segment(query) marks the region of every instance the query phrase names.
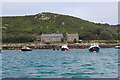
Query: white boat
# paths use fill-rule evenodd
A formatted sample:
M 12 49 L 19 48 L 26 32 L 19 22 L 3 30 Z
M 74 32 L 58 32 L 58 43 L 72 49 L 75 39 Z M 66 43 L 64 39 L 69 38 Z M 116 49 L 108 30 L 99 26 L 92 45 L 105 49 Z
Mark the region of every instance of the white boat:
M 92 43 L 90 47 L 89 46 L 89 51 L 92 52 L 98 52 L 100 48 L 98 44 L 96 43 Z
M 0 46 L 0 53 L 4 52 L 3 51 L 3 50 Z
M 32 49 L 26 46 L 22 46 L 24 47 L 20 48 L 20 52 L 25 51 L 32 51 Z
M 67 45 L 63 45 L 61 48 L 62 51 L 68 51 L 69 49 Z
M 115 49 L 120 49 L 120 46 L 115 46 Z

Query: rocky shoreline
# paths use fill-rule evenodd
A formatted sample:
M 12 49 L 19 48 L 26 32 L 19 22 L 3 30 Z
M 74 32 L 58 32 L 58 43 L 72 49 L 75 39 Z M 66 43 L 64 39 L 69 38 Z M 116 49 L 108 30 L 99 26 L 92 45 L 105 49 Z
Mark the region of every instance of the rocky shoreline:
M 4 50 L 18 50 L 24 45 L 29 47 L 33 49 L 53 49 L 54 46 L 58 46 L 59 48 L 63 45 L 65 44 L 46 44 L 38 43 L 36 44 L 4 44 L 0 45 L 3 49 Z M 70 49 L 82 49 L 89 48 L 90 44 L 91 43 L 75 43 L 73 44 L 67 44 Z M 113 48 L 119 44 L 111 44 L 99 43 L 100 48 Z

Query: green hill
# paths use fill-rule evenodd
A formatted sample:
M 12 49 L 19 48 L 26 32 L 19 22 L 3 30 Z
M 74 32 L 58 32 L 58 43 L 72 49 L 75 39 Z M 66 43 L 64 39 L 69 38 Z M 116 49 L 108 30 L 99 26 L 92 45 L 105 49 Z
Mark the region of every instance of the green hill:
M 78 18 L 72 16 L 59 14 L 44 12 L 45 13 L 41 13 L 34 15 L 20 16 L 16 16 L 2 17 L 2 26 L 0 28 L 2 28 L 3 37 L 2 35 L 3 41 L 4 43 L 17 42 L 31 42 L 35 40 L 34 37 L 34 35 L 36 35 L 44 33 L 50 33 L 48 34 L 57 33 L 55 34 L 62 33 L 78 33 L 80 37 L 80 39 L 86 40 L 97 39 L 105 40 L 110 39 L 117 39 L 117 33 L 118 29 L 117 26 L 112 26 L 105 24 L 97 24 Z

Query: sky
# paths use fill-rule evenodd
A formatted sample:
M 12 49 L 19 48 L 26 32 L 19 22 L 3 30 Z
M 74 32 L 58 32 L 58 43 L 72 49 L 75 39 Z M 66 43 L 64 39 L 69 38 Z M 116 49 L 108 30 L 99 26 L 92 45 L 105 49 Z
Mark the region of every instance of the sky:
M 57 1 L 55 2 L 54 0 L 50 2 L 51 1 L 46 2 L 41 1 L 35 2 L 37 1 L 31 1 L 27 2 L 19 0 L 22 2 L 14 2 L 14 0 L 10 1 L 12 2 L 6 0 L 6 1 L 4 0 L 2 3 L 2 10 L 0 15 L 5 16 L 17 16 L 32 15 L 44 12 L 48 12 L 61 14 L 68 15 L 84 19 L 85 20 L 87 20 L 91 22 L 98 23 L 107 23 L 113 25 L 119 24 L 118 23 L 118 2 L 114 0 L 115 1 L 110 0 L 112 1 L 104 2 L 105 0 L 103 2 L 101 1 L 99 2 L 95 1 L 97 2 L 92 1 L 90 2 L 89 0 L 89 2 L 85 0 L 87 2 L 84 2 L 80 1 L 82 2 L 77 1 L 71 2 L 73 1 L 63 2 L 57 2 Z
M 3 2 L 118 2 L 120 0 L 0 0 Z

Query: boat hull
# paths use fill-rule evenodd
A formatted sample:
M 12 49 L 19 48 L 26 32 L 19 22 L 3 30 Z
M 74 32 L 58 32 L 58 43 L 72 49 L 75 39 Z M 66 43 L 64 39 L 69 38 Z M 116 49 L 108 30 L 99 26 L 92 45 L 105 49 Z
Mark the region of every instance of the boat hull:
M 116 46 L 118 47 L 115 47 L 115 49 L 120 49 L 120 46 Z
M 54 46 L 53 50 L 56 51 L 60 50 L 59 49 L 59 47 L 58 46 Z
M 19 49 L 22 51 L 33 51 L 30 49 Z
M 99 52 L 99 49 L 101 48 L 97 47 L 93 47 L 88 50 L 91 52 Z
M 4 52 L 2 51 L 4 50 L 0 49 L 0 53 Z
M 53 49 L 54 51 L 58 51 L 60 49 Z
M 60 50 L 64 51 L 68 51 L 68 49 L 67 48 L 63 48 Z

